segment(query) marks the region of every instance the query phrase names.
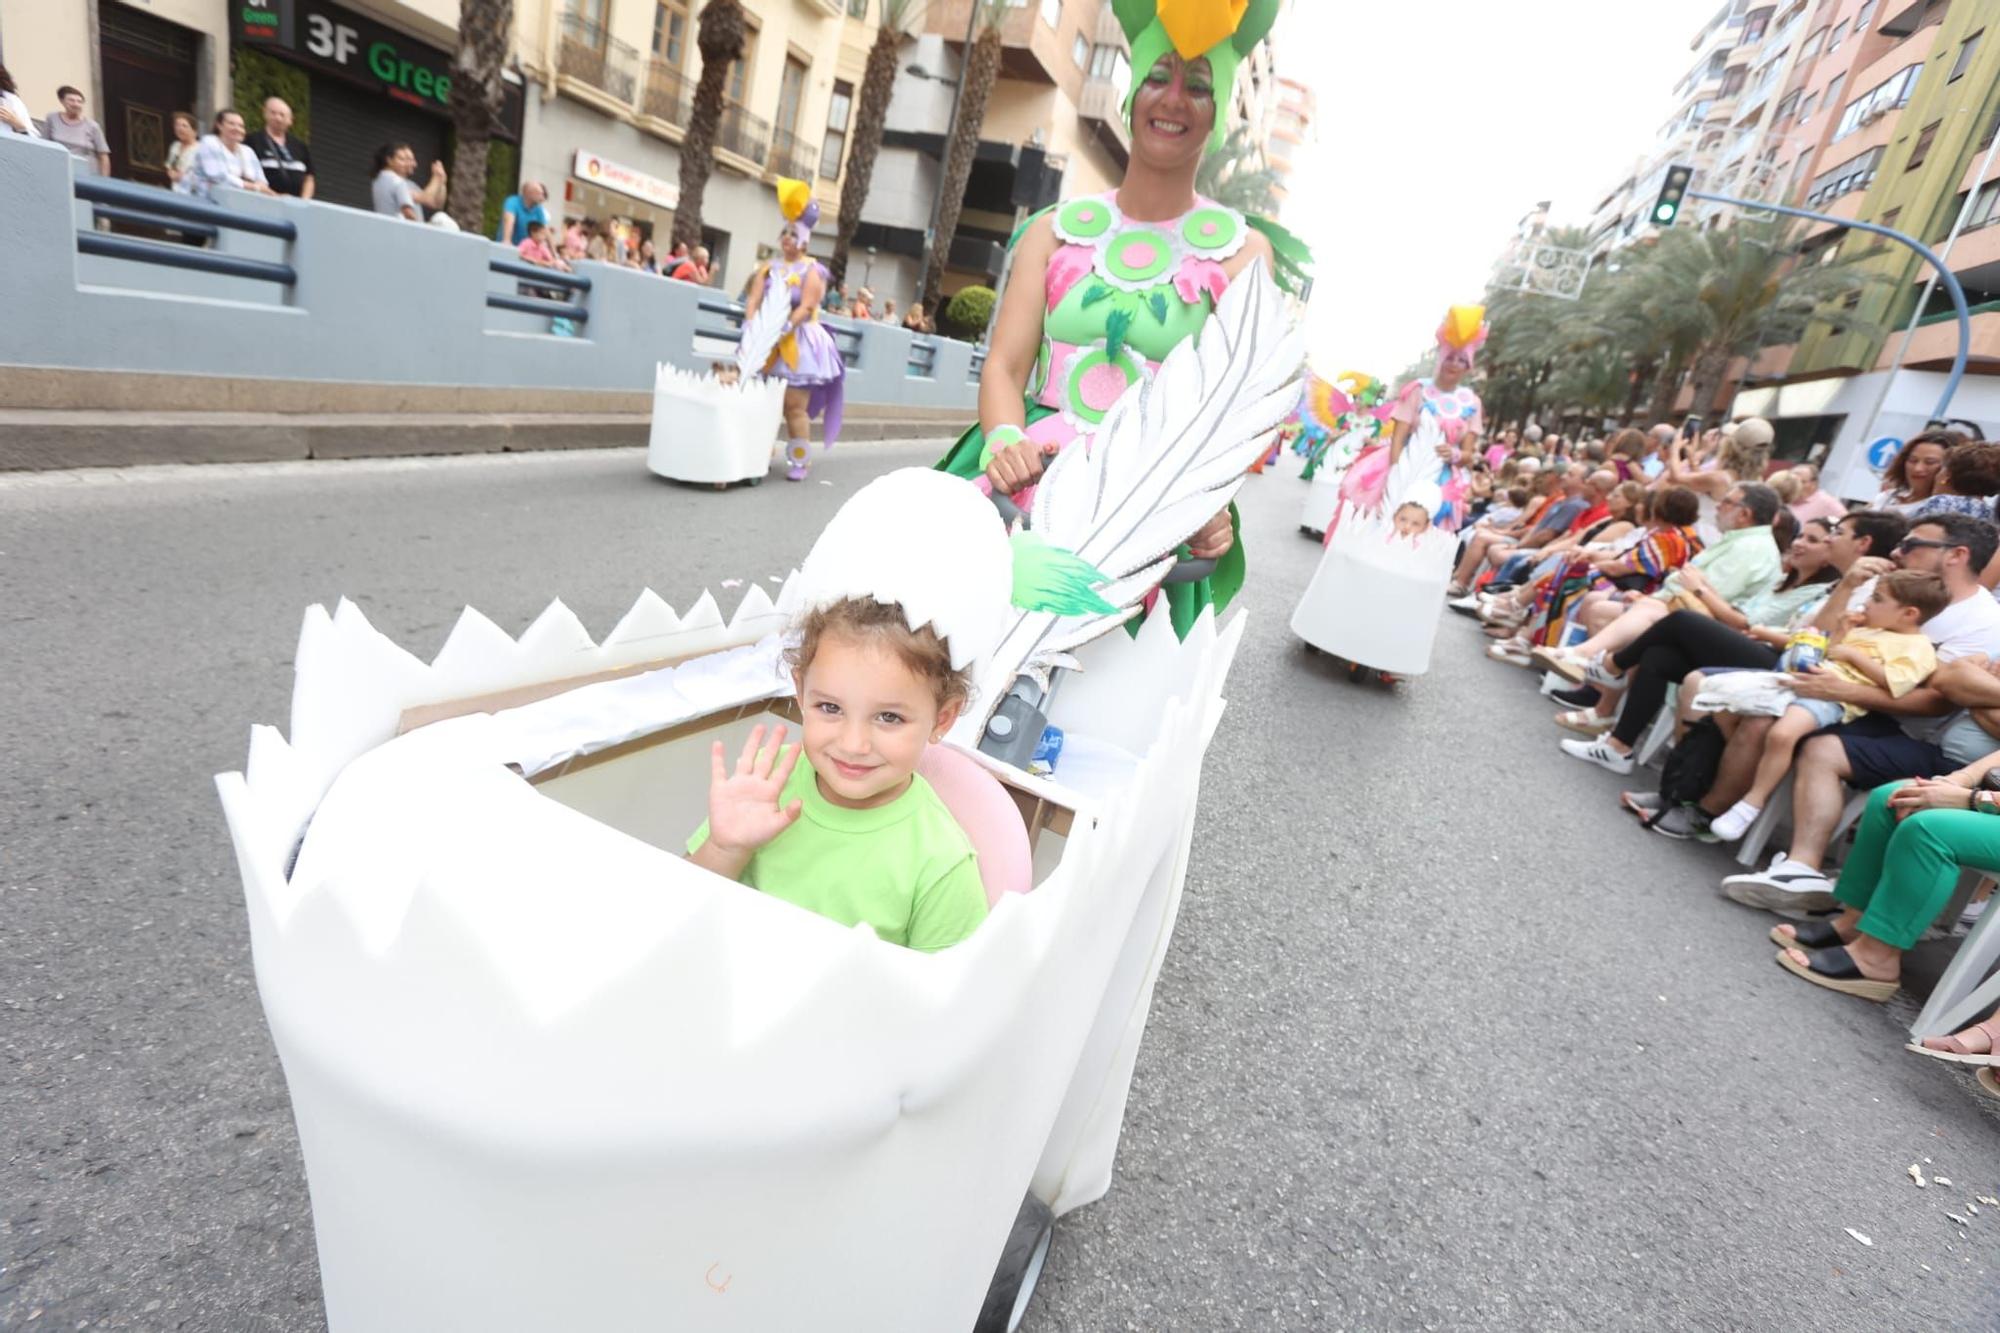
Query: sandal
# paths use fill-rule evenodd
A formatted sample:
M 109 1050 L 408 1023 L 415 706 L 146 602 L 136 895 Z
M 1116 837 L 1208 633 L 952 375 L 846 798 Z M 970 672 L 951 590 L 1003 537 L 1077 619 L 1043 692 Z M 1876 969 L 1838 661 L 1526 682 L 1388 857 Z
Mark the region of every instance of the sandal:
M 1923 1056 L 1951 1063 L 1991 1067 L 1996 1065 L 1996 1057 L 2000 1057 L 2000 1012 L 1961 1031 L 1975 1031 L 1984 1033 L 1989 1043 L 1988 1052 L 1975 1052 L 1966 1049 L 1958 1034 L 1930 1037 L 1908 1043 L 1906 1049 Z M 1942 1045 L 1932 1046 L 1931 1042 L 1952 1043 L 1950 1047 Z
M 1614 718 L 1604 717 L 1589 709 L 1574 709 L 1558 713 L 1553 720 L 1557 726 L 1585 736 L 1596 737 L 1613 728 L 1617 724 Z
M 1840 936 L 1830 920 L 1810 918 L 1793 923 L 1789 922 L 1775 926 L 1770 931 L 1770 939 L 1782 948 L 1797 948 L 1803 951 L 1844 947 L 1847 941 Z M 1780 933 L 1788 929 L 1794 933 L 1788 935 Z
M 1996 1069 L 1992 1067 L 1979 1069 L 1977 1076 L 1978 1085 L 1989 1095 L 2000 1098 L 2000 1074 L 1996 1074 Z
M 1885 1002 L 1897 993 L 1900 982 L 1869 979 L 1863 976 L 1845 946 L 1808 950 L 1806 965 L 1795 963 L 1787 950 L 1781 949 L 1776 955 L 1777 964 L 1795 975 L 1827 988 L 1877 1003 Z

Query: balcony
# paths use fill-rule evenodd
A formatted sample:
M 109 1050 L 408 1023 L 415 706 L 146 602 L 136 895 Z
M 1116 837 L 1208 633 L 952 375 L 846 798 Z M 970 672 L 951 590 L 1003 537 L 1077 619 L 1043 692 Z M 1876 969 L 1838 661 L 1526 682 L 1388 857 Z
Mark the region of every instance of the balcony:
M 1100 6 L 1093 42 L 1097 45 L 1116 47 L 1120 49 L 1127 49 L 1127 44 L 1122 27 L 1118 20 L 1114 5 L 1107 1 Z
M 1053 86 L 1074 75 L 1075 69 L 1066 42 L 1059 40 L 1056 30 L 1041 18 L 1039 2 L 1006 7 L 1001 23 L 1002 55 L 1000 78 Z M 941 0 L 927 8 L 927 31 L 942 36 L 955 50 L 962 49 L 971 17 L 973 0 Z
M 1959 342 L 1958 329 L 1954 315 L 1931 317 L 1916 329 L 1903 362 L 1904 367 L 1941 370 L 1950 364 Z M 1970 322 L 1971 339 L 1967 364 L 1978 373 L 1992 370 L 2000 360 L 2000 310 L 1990 305 L 1974 307 Z M 1877 369 L 1888 369 L 1886 362 L 1893 357 L 1900 339 L 1888 339 L 1878 361 Z
M 640 107 L 641 114 L 684 131 L 689 123 L 693 85 L 681 71 L 663 61 L 656 59 L 649 62 Z
M 772 136 L 772 128 L 769 123 L 749 113 L 740 104 L 730 103 L 724 110 L 717 130 L 716 147 L 748 162 L 759 173 L 768 158 Z
M 635 48 L 610 37 L 602 26 L 588 22 L 578 15 L 566 13 L 561 17 L 557 69 L 559 75 L 601 92 L 618 102 L 632 104 L 637 90 L 638 53 Z
M 1123 96 L 1115 80 L 1100 77 L 1086 80 L 1078 102 L 1077 115 L 1096 140 L 1123 170 L 1130 159 L 1130 137 L 1122 109 Z
M 779 176 L 810 181 L 817 180 L 820 146 L 807 143 L 802 137 L 791 131 L 779 130 L 772 134 L 767 166 L 770 173 Z

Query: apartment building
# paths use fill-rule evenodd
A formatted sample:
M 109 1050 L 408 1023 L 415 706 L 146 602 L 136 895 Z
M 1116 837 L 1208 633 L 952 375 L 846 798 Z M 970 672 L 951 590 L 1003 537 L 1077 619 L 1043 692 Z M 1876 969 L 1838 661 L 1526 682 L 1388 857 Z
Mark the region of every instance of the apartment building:
M 942 283 L 946 295 L 972 284 L 995 285 L 1005 270 L 1007 242 L 1021 218 L 1067 194 L 1109 189 L 1121 178 L 1131 150 L 1121 107 L 1132 77 L 1127 44 L 1109 0 L 1011 0 L 1001 26 L 1002 66 L 987 106 L 978 148 Z M 933 0 L 920 17 L 916 39 L 905 46 L 889 109 L 884 142 L 850 261 L 849 278 L 902 305 L 916 294 L 937 203 L 956 90 L 973 16 L 972 0 Z
M 1853 55 L 1831 72 L 1809 71 L 1806 86 L 1818 89 L 1824 134 L 1791 172 L 1808 206 L 1836 217 L 1895 227 L 1940 250 L 1973 309 L 1967 378 L 1955 397 L 1950 414 L 1983 435 L 2000 429 L 2000 231 L 2000 171 L 1991 150 L 2000 120 L 2000 6 L 1975 0 L 1825 0 L 1814 19 L 1832 37 L 1843 25 L 1855 38 Z M 1750 368 L 1735 410 L 1761 412 L 1779 423 L 1781 451 L 1797 455 L 1822 450 L 1843 489 L 1858 497 L 1896 445 L 1931 416 L 1959 341 L 1957 324 L 1941 287 L 1922 311 L 1916 307 L 1931 270 L 1907 248 L 1838 223 L 1817 223 L 1806 232 L 1809 262 L 1848 262 L 1878 279 L 1852 305 L 1878 332 L 1837 334 L 1825 324 L 1812 327 L 1796 347 L 1770 348 Z
M 1285 200 L 1303 148 L 1316 133 L 1316 98 L 1312 88 L 1298 80 L 1281 76 L 1277 80 L 1277 101 L 1269 126 L 1264 149 L 1266 161 L 1278 177 L 1277 192 L 1281 204 Z

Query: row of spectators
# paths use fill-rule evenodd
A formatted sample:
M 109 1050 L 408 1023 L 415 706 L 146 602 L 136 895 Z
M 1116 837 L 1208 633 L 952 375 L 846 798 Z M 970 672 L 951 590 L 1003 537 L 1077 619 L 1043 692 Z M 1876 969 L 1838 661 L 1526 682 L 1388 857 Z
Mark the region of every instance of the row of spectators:
M 1657 790 L 1626 790 L 1620 804 L 1657 835 L 1728 843 L 1789 814 L 1790 839 L 1765 867 L 1722 880 L 1727 897 L 1786 919 L 1769 928 L 1779 965 L 1805 981 L 1879 1002 L 1898 991 L 1903 954 L 1931 929 L 1969 929 L 1985 904 L 1976 898 L 1958 921 L 1940 921 L 1966 869 L 2000 873 L 2000 543 L 1990 505 L 2000 486 L 2000 447 L 1944 431 L 1925 432 L 1902 446 L 1874 503 L 1851 510 L 1820 489 L 1813 468 L 1771 469 L 1769 424 L 1749 418 L 1697 447 L 1670 427 L 1620 432 L 1602 452 L 1553 466 L 1517 453 L 1491 472 L 1479 520 L 1466 531 L 1451 606 L 1484 622 L 1494 661 L 1553 672 L 1573 687 L 1555 694 L 1563 753 L 1623 776 L 1635 773 L 1640 746 L 1657 727 L 1672 729 Z M 1922 1054 L 1982 1066 L 1982 1082 L 2000 1096 L 1991 1063 L 2000 1037 L 2000 1013 L 1965 1031 L 1912 1046 Z M 1867 796 L 1844 867 L 1836 874 L 1829 857 L 1858 796 Z

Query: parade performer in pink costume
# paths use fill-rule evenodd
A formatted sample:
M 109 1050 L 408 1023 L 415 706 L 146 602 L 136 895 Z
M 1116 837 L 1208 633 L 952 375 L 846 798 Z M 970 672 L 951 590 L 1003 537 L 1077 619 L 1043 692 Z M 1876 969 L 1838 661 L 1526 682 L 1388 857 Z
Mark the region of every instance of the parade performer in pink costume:
M 1412 495 L 1412 482 L 1420 484 L 1435 525 L 1454 533 L 1464 521 L 1469 480 L 1465 469 L 1474 461 L 1484 425 L 1481 402 L 1471 388 L 1462 383 L 1487 335 L 1483 306 L 1453 306 L 1437 333 L 1438 362 L 1434 376 L 1410 381 L 1399 390 L 1388 416 L 1390 437 L 1363 450 L 1341 481 L 1341 506 L 1327 527 L 1328 542 L 1347 511 L 1378 513 L 1388 502 L 1400 503 Z M 1405 465 L 1405 453 L 1412 449 L 1434 453 L 1439 463 L 1435 472 L 1414 457 Z
M 757 311 L 765 300 L 785 301 L 791 308 L 788 331 L 778 341 L 762 373 L 785 380 L 784 419 L 788 436 L 785 451 L 788 481 L 804 481 L 808 475 L 810 420 L 817 415 L 822 421 L 824 447 L 832 447 L 840 430 L 844 402 L 844 364 L 833 336 L 817 319 L 829 276 L 827 270 L 807 253 L 807 245 L 820 211 L 806 182 L 781 178 L 777 191 L 785 222 L 779 234 L 779 256 L 761 266 L 753 278 L 743 320 L 746 331 L 752 327 Z
M 1130 44 L 1134 79 L 1124 107 L 1132 138 L 1131 156 L 1119 189 L 1064 201 L 1032 217 L 1013 237 L 1013 260 L 981 378 L 980 419 L 939 463 L 940 468 L 1029 502 L 1045 459 L 1068 447 L 1088 446 L 1111 408 L 1131 385 L 1150 380 L 1169 351 L 1201 330 L 1226 288 L 1259 259 L 1283 287 L 1300 288 L 1310 253 L 1282 228 L 1197 195 L 1193 183 L 1203 155 L 1223 144 L 1235 73 L 1277 18 L 1278 0 L 1110 0 Z M 1224 511 L 1186 545 L 1181 554 L 1218 561 L 1210 578 L 1163 587 L 1176 629 L 1185 633 L 1206 606 L 1220 612 L 1243 583 L 1246 567 L 1233 515 Z

